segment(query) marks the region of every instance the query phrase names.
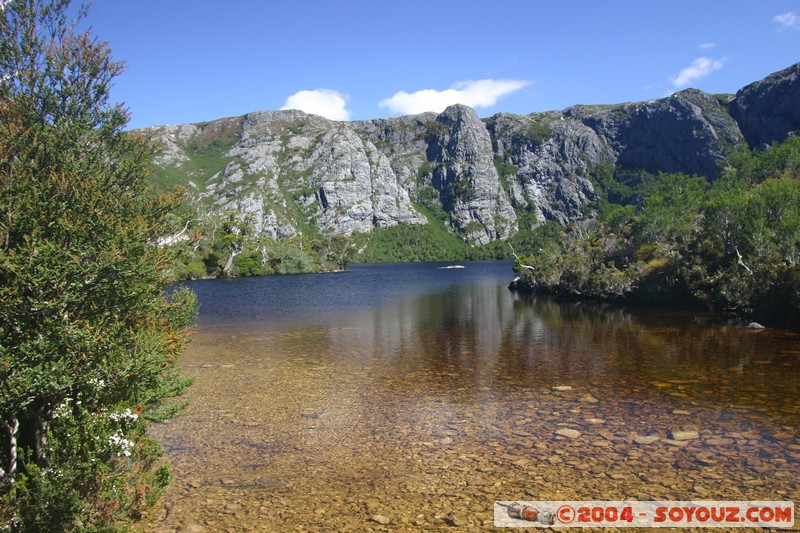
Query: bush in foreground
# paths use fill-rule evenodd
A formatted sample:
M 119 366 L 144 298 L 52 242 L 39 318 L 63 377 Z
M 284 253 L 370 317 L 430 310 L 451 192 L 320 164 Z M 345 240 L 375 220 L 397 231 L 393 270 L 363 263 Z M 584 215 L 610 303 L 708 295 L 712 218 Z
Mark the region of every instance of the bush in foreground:
M 189 383 L 175 368 L 195 313 L 195 295 L 184 290 L 165 295 L 165 269 L 171 260 L 168 251 L 156 245 L 167 216 L 181 200 L 174 194 L 155 194 L 146 184 L 151 152 L 146 142 L 122 130 L 128 121 L 124 108 L 108 105 L 108 86 L 123 66 L 111 59 L 109 50 L 86 33 L 78 33 L 68 16 L 69 0 L 0 3 L 0 289 L 0 525 L 0 530 L 47 531 L 107 529 L 122 521 L 139 518 L 170 478 L 169 469 L 158 463 L 160 447 L 145 436 L 146 419 L 168 416 L 179 406 L 173 401 Z

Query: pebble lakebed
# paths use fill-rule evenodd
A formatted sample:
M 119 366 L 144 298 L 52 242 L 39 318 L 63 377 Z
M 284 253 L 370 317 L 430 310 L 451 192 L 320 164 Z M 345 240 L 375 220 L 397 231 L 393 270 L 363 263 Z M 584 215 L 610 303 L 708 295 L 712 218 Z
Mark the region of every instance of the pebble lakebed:
M 475 532 L 493 528 L 493 503 L 497 500 L 794 500 L 800 496 L 800 446 L 797 403 L 776 411 L 758 402 L 761 390 L 745 391 L 736 405 L 714 400 L 698 380 L 676 379 L 632 383 L 604 382 L 602 374 L 590 383 L 552 383 L 525 375 L 472 368 L 457 373 L 400 361 L 375 361 L 363 350 L 334 358 L 320 353 L 326 332 L 287 331 L 243 336 L 227 332 L 202 332 L 183 358 L 188 372 L 196 376 L 190 408 L 178 418 L 152 427 L 150 432 L 165 444 L 175 475 L 173 483 L 142 526 L 149 531 L 372 531 L 435 530 L 453 527 Z M 221 352 L 238 354 L 230 363 L 221 363 Z M 755 401 L 743 402 L 749 393 Z

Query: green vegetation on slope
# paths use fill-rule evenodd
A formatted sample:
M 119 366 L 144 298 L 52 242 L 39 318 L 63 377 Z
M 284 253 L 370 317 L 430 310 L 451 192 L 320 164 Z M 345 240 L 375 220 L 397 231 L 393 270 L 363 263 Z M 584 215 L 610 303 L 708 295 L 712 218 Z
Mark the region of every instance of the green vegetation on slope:
M 521 278 L 518 287 L 573 297 L 640 301 L 649 303 L 694 304 L 767 322 L 795 324 L 800 323 L 800 138 L 796 137 L 763 151 L 740 150 L 731 155 L 720 179 L 712 183 L 700 178 L 681 175 L 654 175 L 617 171 L 616 177 L 610 168 L 598 168 L 594 175 L 600 194 L 596 219 L 579 221 L 565 228 L 542 248 L 546 252 L 523 257 L 520 262 L 534 268 L 516 267 Z
M 225 155 L 236 142 L 236 136 L 215 139 L 205 144 L 199 143 L 192 143 L 185 148 L 185 155 L 189 158 L 177 165 L 155 167 L 151 179 L 160 189 L 171 190 L 177 187 L 185 187 L 188 179 L 193 181 L 197 187 L 204 188 L 207 179 L 225 168 L 232 158 Z
M 306 273 L 346 269 L 355 253 L 355 249 L 349 239 L 342 236 L 299 235 L 288 239 L 277 240 L 258 233 L 249 217 L 241 218 L 230 214 L 226 216 L 210 215 L 198 217 L 196 213 L 184 212 L 172 219 L 173 242 L 169 246 L 177 253 L 177 259 L 170 268 L 172 279 L 195 279 L 234 276 L 246 276 Z
M 456 235 L 448 231 L 443 220 L 446 216 L 441 208 L 437 212 L 418 204 L 414 207 L 428 218 L 429 223 L 424 225 L 413 225 L 401 224 L 387 228 L 375 228 L 370 235 L 360 237 L 365 243 L 365 247 L 358 257 L 358 261 L 370 263 L 377 262 L 455 261 L 468 259 L 471 247 Z

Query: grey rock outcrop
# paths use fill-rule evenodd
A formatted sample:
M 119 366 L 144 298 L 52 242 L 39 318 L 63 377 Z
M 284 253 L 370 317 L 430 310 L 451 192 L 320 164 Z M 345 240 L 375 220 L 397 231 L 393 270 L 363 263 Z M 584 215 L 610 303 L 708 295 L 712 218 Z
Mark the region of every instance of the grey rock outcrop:
M 400 185 L 388 159 L 368 141 L 363 141 L 347 125 L 297 111 L 253 112 L 241 118 L 241 137 L 226 154 L 231 160 L 224 169 L 211 177 L 200 197 L 212 206 L 215 211 L 244 218 L 260 233 L 273 238 L 290 238 L 314 224 L 322 233 L 350 235 L 355 232 L 369 232 L 374 227 L 388 227 L 399 223 L 423 224 L 428 221 L 414 209 L 407 190 Z
M 155 163 L 162 166 L 178 166 L 182 163 L 189 160 L 182 147 L 185 143 L 195 135 L 198 129 L 197 126 L 190 124 L 183 124 L 185 125 L 152 127 L 143 129 L 142 133 L 150 138 L 159 148 L 159 152 L 155 159 Z
M 461 105 L 453 105 L 437 117 L 429 138 L 427 150 L 427 160 L 433 164 L 431 183 L 438 192 L 444 209 L 450 216 L 451 224 L 471 241 L 482 245 L 497 239 L 505 240 L 517 232 L 516 215 L 506 192 L 501 185 L 498 172 L 494 165 L 492 143 L 488 130 L 471 108 Z
M 742 141 L 742 136 L 736 123 L 716 97 L 693 89 L 688 89 L 663 99 L 642 103 L 607 106 L 575 106 L 564 111 L 566 116 L 580 121 L 595 131 L 606 143 L 616 164 L 629 169 L 641 169 L 653 173 L 659 172 L 697 174 L 713 179 L 719 175 L 719 162 L 724 158 L 726 150 Z
M 738 123 L 747 141 L 752 147 L 761 148 L 774 142 L 781 142 L 800 128 L 800 62 L 788 68 L 773 74 L 760 81 L 750 84 L 739 91 L 731 104 L 731 113 Z
M 494 142 L 495 157 L 504 179 L 508 183 L 514 207 L 532 213 L 535 221 L 554 220 L 564 224 L 581 216 L 583 207 L 595 198 L 594 188 L 587 176 L 593 167 L 604 162 L 614 163 L 601 138 L 590 128 L 578 121 L 567 119 L 560 111 L 522 116 L 505 113 L 498 114 L 488 120 L 487 125 Z
M 552 220 L 565 224 L 585 216 L 596 197 L 590 174 L 601 164 L 651 172 L 680 172 L 715 179 L 730 149 L 747 144 L 758 147 L 783 139 L 800 129 L 800 63 L 744 88 L 735 95 L 710 95 L 691 88 L 654 101 L 613 105 L 578 105 L 565 110 L 519 115 L 500 113 L 482 121 L 468 106 L 453 105 L 442 113 L 339 123 L 298 111 L 266 111 L 194 125 L 153 127 L 143 131 L 163 148 L 157 162 L 174 183 L 176 175 L 185 177 L 203 214 L 243 219 L 259 234 L 281 240 L 301 233 L 353 235 L 400 224 L 429 224 L 419 206 L 438 212 L 448 229 L 474 245 L 510 238 L 521 228 Z

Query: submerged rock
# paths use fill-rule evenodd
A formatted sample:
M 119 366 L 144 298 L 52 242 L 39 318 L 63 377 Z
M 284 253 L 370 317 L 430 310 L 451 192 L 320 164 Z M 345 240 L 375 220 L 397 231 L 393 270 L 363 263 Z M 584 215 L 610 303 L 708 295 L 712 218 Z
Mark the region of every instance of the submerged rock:
M 457 527 L 461 527 L 466 525 L 467 521 L 462 517 L 458 515 L 451 514 L 444 519 L 446 524 L 450 526 Z
M 698 432 L 696 431 L 671 430 L 669 434 L 671 440 L 678 441 L 683 441 L 699 439 L 700 437 Z
M 369 520 L 376 523 L 383 525 L 387 525 L 391 523 L 390 519 L 384 515 L 376 514 L 372 514 L 374 515 L 370 515 Z
M 576 430 L 568 428 L 561 428 L 555 432 L 556 435 L 564 437 L 571 439 L 577 438 L 581 436 L 580 432 Z

